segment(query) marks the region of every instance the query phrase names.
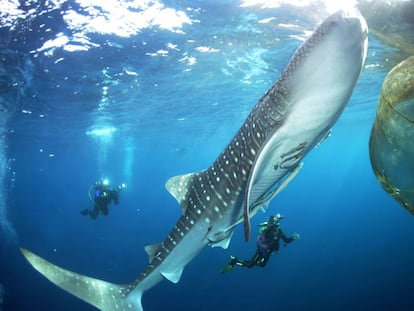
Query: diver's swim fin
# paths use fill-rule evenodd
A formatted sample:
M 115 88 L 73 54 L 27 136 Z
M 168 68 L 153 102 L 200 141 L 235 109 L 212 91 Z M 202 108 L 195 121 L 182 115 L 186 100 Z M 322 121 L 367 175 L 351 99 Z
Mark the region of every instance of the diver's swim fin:
M 237 258 L 233 256 L 231 256 L 231 261 L 219 271 L 221 272 L 219 273 L 223 274 L 229 272 L 234 266 L 237 262 Z

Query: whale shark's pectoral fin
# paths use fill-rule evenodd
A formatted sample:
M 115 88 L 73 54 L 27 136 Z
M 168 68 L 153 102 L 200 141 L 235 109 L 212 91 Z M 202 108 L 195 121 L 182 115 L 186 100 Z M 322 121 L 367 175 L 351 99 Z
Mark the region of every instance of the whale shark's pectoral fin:
M 209 236 L 208 241 L 209 239 L 209 245 L 212 247 L 222 247 L 223 249 L 227 249 L 229 245 L 234 231 L 234 227 L 238 222 L 233 226 L 228 229 L 228 230 L 218 233 L 214 234 L 214 236 L 210 238 Z
M 193 178 L 197 173 L 190 173 L 188 174 L 180 175 L 172 177 L 166 182 L 165 186 L 166 188 L 169 192 L 177 201 L 180 205 L 183 214 L 185 214 L 186 208 L 185 200 L 189 187 L 190 183 L 192 182 Z
M 49 280 L 56 285 L 75 296 L 100 309 L 105 311 L 114 310 L 133 310 L 142 311 L 141 299 L 142 291 L 138 290 L 133 283 L 126 285 L 119 285 L 72 272 L 59 267 L 45 260 L 31 252 L 25 249 L 21 248 L 22 253 L 32 266 L 39 272 Z M 133 291 L 134 299 L 128 299 L 128 294 Z
M 307 142 L 303 142 L 297 145 L 286 153 L 280 154 L 277 150 L 280 145 L 277 141 L 278 137 L 276 132 L 266 142 L 259 152 L 252 167 L 247 184 L 244 202 L 244 226 L 245 240 L 248 241 L 250 236 L 250 210 L 255 210 L 255 214 L 259 207 L 263 206 L 267 207 L 270 202 L 280 191 L 284 189 L 291 180 L 295 177 L 302 166 L 298 163 L 303 157 Z M 265 189 L 261 186 L 260 180 L 279 180 L 273 176 L 278 175 L 284 179 L 273 186 L 273 190 Z M 265 193 L 255 202 L 250 202 L 251 195 L 255 190 L 259 193 Z M 293 176 L 288 177 L 289 174 Z
M 273 198 L 277 196 L 281 191 L 285 189 L 290 182 L 295 178 L 302 168 L 303 166 L 303 162 L 301 162 L 281 181 L 270 191 L 265 193 L 265 194 L 256 201 L 250 210 L 250 217 L 252 217 L 256 214 L 259 209 L 266 209 L 269 205 Z

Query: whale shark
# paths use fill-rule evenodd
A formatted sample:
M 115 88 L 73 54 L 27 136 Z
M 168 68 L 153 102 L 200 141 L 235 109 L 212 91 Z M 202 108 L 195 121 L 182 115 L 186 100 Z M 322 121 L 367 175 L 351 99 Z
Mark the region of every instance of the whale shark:
M 54 284 L 101 310 L 143 310 L 141 300 L 143 293 L 164 279 L 175 283 L 179 282 L 185 266 L 207 246 L 227 248 L 237 225 L 243 223 L 246 241 L 250 234 L 250 220 L 260 209 L 268 207 L 270 201 L 296 177 L 302 168 L 302 160 L 311 150 L 325 139 L 347 104 L 355 86 L 364 63 L 367 49 L 368 28 L 363 17 L 355 10 L 339 11 L 326 18 L 313 33 L 296 51 L 287 66 L 276 81 L 260 99 L 234 137 L 213 163 L 205 170 L 173 177 L 166 182 L 166 188 L 181 206 L 182 214 L 171 231 L 162 243 L 145 246 L 149 259 L 149 264 L 135 280 L 128 284 L 116 284 L 76 273 L 59 267 L 24 248 L 20 249 L 31 265 Z

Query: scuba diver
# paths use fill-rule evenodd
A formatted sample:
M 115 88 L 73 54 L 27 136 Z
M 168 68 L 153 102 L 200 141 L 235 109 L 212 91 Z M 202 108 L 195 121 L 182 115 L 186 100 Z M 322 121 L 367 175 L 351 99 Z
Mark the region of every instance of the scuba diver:
M 243 260 L 236 258 L 238 257 L 231 256 L 231 261 L 225 266 L 221 269 L 220 273 L 225 273 L 229 271 L 236 265 L 251 268 L 254 266 L 264 267 L 267 263 L 269 259 L 271 254 L 278 251 L 281 238 L 284 242 L 284 246 L 290 243 L 294 240 L 300 239 L 300 235 L 298 233 L 294 233 L 292 237 L 287 237 L 284 233 L 280 227 L 279 221 L 284 218 L 281 214 L 271 215 L 268 222 L 264 222 L 260 224 L 258 236 L 257 241 L 257 248 L 256 252 L 251 260 Z
M 94 208 L 90 210 L 91 209 L 85 209 L 80 212 L 83 215 L 90 215 L 91 219 L 96 219 L 100 211 L 104 215 L 108 215 L 109 210 L 108 205 L 112 202 L 117 205 L 119 202 L 119 194 L 121 190 L 125 187 L 125 184 L 121 184 L 121 185 L 115 188 L 111 189 L 108 185 L 108 180 L 105 179 L 95 183 L 90 186 L 88 192 L 89 199 L 94 203 Z

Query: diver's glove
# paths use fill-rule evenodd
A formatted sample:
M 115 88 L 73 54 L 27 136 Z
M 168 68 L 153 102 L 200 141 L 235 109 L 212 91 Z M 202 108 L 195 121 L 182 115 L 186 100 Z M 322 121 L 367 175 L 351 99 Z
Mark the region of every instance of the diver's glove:
M 300 239 L 300 235 L 296 232 L 295 232 L 292 237 L 295 241 L 296 240 Z

